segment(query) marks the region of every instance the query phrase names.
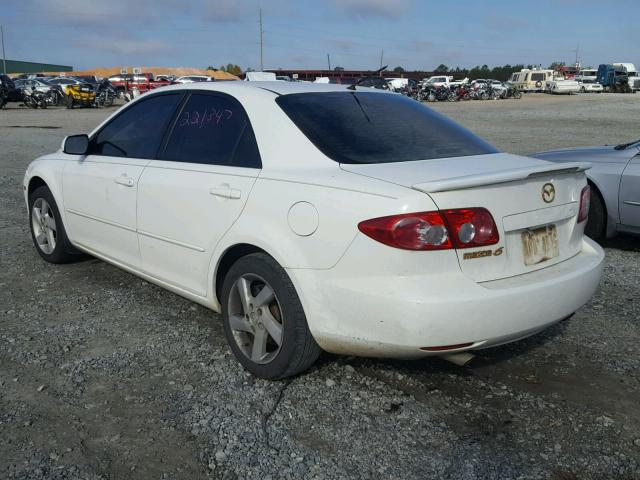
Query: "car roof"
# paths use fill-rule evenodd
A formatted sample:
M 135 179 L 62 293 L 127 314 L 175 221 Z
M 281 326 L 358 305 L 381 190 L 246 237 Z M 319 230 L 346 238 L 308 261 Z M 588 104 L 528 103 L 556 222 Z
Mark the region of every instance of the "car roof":
M 300 82 L 270 81 L 218 81 L 214 82 L 206 82 L 195 84 L 181 84 L 168 86 L 158 90 L 158 92 L 170 90 L 192 89 L 218 91 L 231 94 L 245 94 L 258 93 L 282 95 L 301 93 L 326 92 L 332 92 L 347 91 L 348 85 L 327 84 Z M 360 91 L 372 92 L 373 90 L 365 87 L 357 90 Z

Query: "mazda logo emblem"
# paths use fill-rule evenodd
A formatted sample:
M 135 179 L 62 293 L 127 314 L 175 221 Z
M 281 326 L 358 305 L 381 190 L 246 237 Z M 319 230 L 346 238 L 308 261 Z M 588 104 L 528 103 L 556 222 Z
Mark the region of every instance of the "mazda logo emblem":
M 546 183 L 542 188 L 542 193 L 541 191 L 542 198 L 545 203 L 552 203 L 555 198 L 555 187 L 550 183 Z

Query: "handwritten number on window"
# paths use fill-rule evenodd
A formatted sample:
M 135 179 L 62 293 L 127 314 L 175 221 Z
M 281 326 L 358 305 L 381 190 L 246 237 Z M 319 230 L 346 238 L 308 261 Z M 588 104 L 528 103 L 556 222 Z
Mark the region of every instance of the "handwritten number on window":
M 181 116 L 178 126 L 180 127 L 203 128 L 210 126 L 216 126 L 223 125 L 233 117 L 233 111 L 229 109 L 217 109 L 204 109 L 204 111 L 184 111 Z

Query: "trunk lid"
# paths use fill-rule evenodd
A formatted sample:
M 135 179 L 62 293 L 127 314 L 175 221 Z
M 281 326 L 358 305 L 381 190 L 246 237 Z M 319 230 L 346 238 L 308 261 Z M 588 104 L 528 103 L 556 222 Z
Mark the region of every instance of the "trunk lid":
M 584 225 L 576 223 L 582 188 L 587 184 L 584 171 L 591 166 L 587 163 L 553 163 L 537 159 L 501 153 L 496 154 L 410 162 L 379 164 L 341 164 L 342 170 L 394 183 L 428 194 L 440 209 L 483 207 L 491 212 L 500 233 L 500 243 L 491 246 L 456 250 L 462 272 L 479 282 L 501 279 L 545 268 L 572 257 L 580 251 Z M 546 191 L 543 199 L 543 187 Z

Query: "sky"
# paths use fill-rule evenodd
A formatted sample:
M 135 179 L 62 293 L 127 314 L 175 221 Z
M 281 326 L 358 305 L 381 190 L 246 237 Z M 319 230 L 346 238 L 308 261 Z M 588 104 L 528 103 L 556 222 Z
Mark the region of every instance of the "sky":
M 216 67 L 229 63 L 260 70 L 259 8 L 263 15 L 264 68 L 305 69 L 327 68 L 329 53 L 331 67 L 340 66 L 346 69 L 377 69 L 383 52 L 383 65 L 400 66 L 408 70 L 432 70 L 440 64 L 464 67 L 479 65 L 529 64 L 547 66 L 555 61 L 574 62 L 577 54 L 584 67 L 613 62 L 633 62 L 640 68 L 640 49 L 638 43 L 640 0 L 616 0 L 614 9 L 601 0 L 541 0 L 526 2 L 507 0 L 297 0 L 0 0 L 0 23 L 4 28 L 6 57 L 10 59 L 72 65 L 76 70 L 97 67 L 122 66 Z

